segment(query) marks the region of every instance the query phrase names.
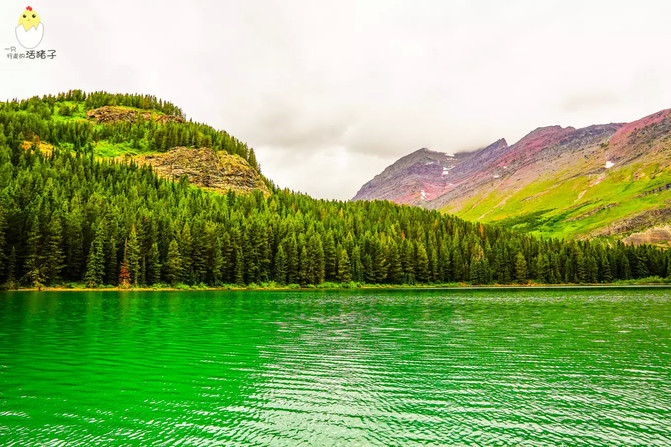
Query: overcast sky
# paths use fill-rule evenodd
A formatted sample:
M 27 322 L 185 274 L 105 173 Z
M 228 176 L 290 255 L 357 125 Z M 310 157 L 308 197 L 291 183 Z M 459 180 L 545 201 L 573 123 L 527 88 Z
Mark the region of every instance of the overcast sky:
M 448 152 L 478 149 L 503 136 L 511 144 L 536 127 L 557 124 L 576 127 L 599 123 L 631 121 L 671 106 L 671 1 L 492 1 L 298 0 L 141 1 L 3 0 L 0 6 L 0 50 L 16 44 L 14 29 L 27 4 L 41 16 L 46 32 L 40 48 L 57 50 L 54 61 L 14 61 L 0 54 L 0 99 L 22 98 L 76 88 L 154 94 L 181 106 L 189 118 L 226 130 L 255 148 L 263 172 L 281 186 L 325 198 L 350 199 L 360 186 L 398 158 L 422 147 Z

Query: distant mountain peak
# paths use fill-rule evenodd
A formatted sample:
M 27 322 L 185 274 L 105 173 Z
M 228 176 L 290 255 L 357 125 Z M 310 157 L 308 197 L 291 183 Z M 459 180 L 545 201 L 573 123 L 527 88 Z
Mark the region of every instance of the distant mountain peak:
M 659 190 L 661 185 L 671 184 L 671 109 L 666 109 L 629 123 L 601 124 L 578 128 L 556 125 L 537 127 L 511 146 L 502 138 L 483 148 L 470 152 L 460 152 L 450 156 L 424 147 L 398 160 L 361 188 L 353 200 L 368 200 L 383 199 L 450 212 L 466 219 L 489 222 L 520 217 L 525 230 L 538 230 L 533 225 L 552 227 L 551 235 L 618 234 L 644 227 L 643 222 L 658 222 L 663 214 L 661 210 L 668 208 L 671 217 L 671 196 L 661 196 L 667 189 Z M 647 215 L 629 219 L 617 205 L 623 200 L 638 201 L 649 192 L 660 195 L 658 202 L 649 200 L 640 203 L 640 212 Z M 539 213 L 528 220 L 522 217 L 529 213 Z

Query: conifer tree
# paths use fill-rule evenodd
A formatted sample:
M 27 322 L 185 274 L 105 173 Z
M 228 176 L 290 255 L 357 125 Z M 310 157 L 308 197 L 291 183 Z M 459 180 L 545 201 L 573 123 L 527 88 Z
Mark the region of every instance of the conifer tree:
M 417 246 L 417 256 L 416 254 L 417 262 L 417 271 L 416 269 L 417 279 L 422 283 L 427 283 L 430 278 L 429 261 L 427 253 L 425 248 L 422 243 Z
M 399 252 L 397 246 L 394 242 L 391 242 L 389 246 L 387 257 L 388 259 L 388 273 L 387 278 L 390 283 L 395 284 L 399 284 L 403 282 L 403 269 Z M 349 264 L 349 258 L 348 261 Z
M 574 251 L 575 255 L 576 276 L 578 282 L 583 283 L 587 280 L 587 266 L 584 254 L 580 248 L 576 247 Z
M 436 249 L 432 249 L 429 257 L 430 273 L 430 278 L 432 282 L 437 283 L 440 278 L 440 270 L 438 264 L 438 257 Z
M 537 278 L 540 282 L 545 283 L 550 283 L 550 269 L 551 267 L 548 258 L 545 254 L 539 254 L 536 265 L 537 274 Z
M 238 285 L 245 285 L 244 275 L 244 271 L 245 265 L 243 253 L 241 248 L 237 246 L 235 259 L 234 282 Z
M 72 200 L 70 212 L 66 218 L 66 230 L 65 228 L 67 250 L 66 259 L 68 276 L 72 279 L 80 280 L 84 272 L 84 241 L 83 236 L 84 218 L 80 209 L 81 204 L 79 198 L 77 197 Z
M 182 270 L 182 259 L 178 244 L 176 240 L 172 239 L 169 246 L 168 254 L 163 266 L 164 270 L 164 275 L 166 282 L 173 285 L 177 283 L 181 280 Z
M 323 246 L 324 258 L 324 275 L 325 279 L 330 281 L 335 279 L 337 271 L 336 270 L 337 257 L 336 248 L 333 236 L 330 232 L 325 237 Z
M 27 251 L 25 261 L 25 269 L 28 282 L 31 286 L 40 288 L 46 280 L 43 263 L 42 244 L 42 238 L 37 215 L 35 214 L 32 218 L 27 237 Z
M 299 283 L 301 286 L 305 286 L 311 283 L 311 269 L 310 267 L 311 261 L 308 257 L 308 252 L 305 246 L 301 250 L 300 260 L 300 264 L 298 278 Z
M 128 264 L 133 285 L 137 287 L 140 282 L 140 275 L 141 269 L 140 260 L 140 247 L 137 233 L 135 225 L 133 225 L 129 236 L 126 243 Z
M 297 250 L 297 241 L 295 235 L 290 236 L 292 237 L 286 239 L 285 246 L 286 244 L 287 262 L 287 283 L 291 284 L 295 284 L 299 282 L 299 275 L 300 263 L 299 254 Z
M 283 247 L 280 244 L 277 254 L 275 258 L 275 281 L 280 284 L 285 284 L 287 276 L 287 261 L 285 252 Z
M 349 257 L 346 250 L 342 249 L 340 255 L 338 262 L 338 267 L 337 280 L 342 283 L 348 283 L 352 280 L 351 267 Z
M 517 281 L 521 284 L 527 282 L 527 265 L 526 260 L 524 256 L 520 250 L 516 255 L 515 262 L 515 276 Z
M 91 243 L 84 280 L 88 288 L 95 288 L 100 286 L 103 284 L 104 274 L 104 265 L 103 244 L 99 237 L 96 237 L 92 243 Z
M 13 246 L 11 249 L 10 254 L 7 261 L 6 276 L 7 274 L 6 287 L 9 289 L 14 289 L 17 287 L 16 280 L 16 248 Z
M 650 276 L 650 274 L 647 266 L 645 253 L 641 251 L 638 252 L 635 257 L 636 261 L 635 262 L 634 276 L 637 278 L 644 278 Z
M 179 245 L 179 252 L 181 256 L 181 279 L 189 283 L 194 283 L 193 254 L 193 242 L 191 232 L 191 228 L 189 224 L 185 223 L 180 234 Z
M 161 264 L 160 263 L 158 245 L 157 243 L 153 243 L 147 255 L 146 260 L 147 264 L 146 271 L 146 280 L 147 284 L 151 285 L 159 283 L 160 281 Z
M 598 282 L 598 263 L 594 257 L 591 253 L 586 256 L 585 264 L 586 272 L 586 281 L 589 283 L 594 283 Z
M 415 274 L 416 266 L 416 262 L 415 251 L 412 243 L 408 239 L 404 239 L 401 245 L 401 262 L 403 270 L 404 277 L 403 282 L 409 284 L 414 283 Z
M 357 244 L 353 249 L 351 259 L 350 261 L 352 269 L 352 278 L 355 282 L 359 282 L 363 281 L 364 277 L 363 266 L 360 253 L 360 249 Z
M 110 236 L 107 246 L 106 265 L 107 263 L 106 270 L 105 281 L 109 284 L 113 284 L 118 279 L 119 275 L 119 267 L 117 253 L 117 245 L 116 240 L 114 236 Z
M 455 281 L 463 281 L 466 279 L 464 273 L 464 267 L 463 258 L 459 247 L 455 247 L 452 253 L 453 253 L 452 262 L 454 278 Z
M 601 278 L 602 282 L 609 283 L 613 281 L 612 271 L 611 268 L 610 263 L 606 255 L 604 254 L 603 253 L 601 260 Z
M 307 284 L 320 284 L 324 282 L 325 272 L 325 267 L 324 252 L 320 236 L 315 234 L 309 239 L 307 254 Z
M 213 248 L 212 271 L 212 278 L 215 285 L 219 285 L 223 282 L 224 270 L 226 265 L 226 261 L 224 257 L 223 244 L 221 238 L 216 238 L 215 243 Z
M 119 288 L 130 288 L 132 285 L 131 277 L 128 258 L 128 240 L 126 240 L 124 244 L 124 251 L 122 261 L 119 270 Z
M 44 252 L 44 272 L 45 280 L 50 283 L 54 281 L 59 275 L 64 266 L 65 256 L 63 248 L 63 230 L 60 218 L 54 215 L 50 220 L 47 231 L 47 235 Z

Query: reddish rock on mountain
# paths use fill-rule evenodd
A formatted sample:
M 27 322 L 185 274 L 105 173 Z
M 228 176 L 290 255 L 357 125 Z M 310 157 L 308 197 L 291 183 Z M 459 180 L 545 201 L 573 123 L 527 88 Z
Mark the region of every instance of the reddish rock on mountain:
M 383 199 L 445 211 L 470 220 L 502 223 L 509 227 L 561 237 L 612 236 L 623 237 L 639 231 L 667 224 L 670 214 L 662 210 L 671 209 L 671 190 L 664 185 L 671 184 L 671 110 L 664 110 L 631 123 L 595 125 L 584 128 L 553 126 L 537 128 L 510 147 L 503 139 L 471 153 L 459 153 L 451 156 L 424 148 L 398 160 L 361 188 L 353 200 Z M 659 230 L 656 235 L 667 233 Z M 628 240 L 644 240 L 634 237 Z

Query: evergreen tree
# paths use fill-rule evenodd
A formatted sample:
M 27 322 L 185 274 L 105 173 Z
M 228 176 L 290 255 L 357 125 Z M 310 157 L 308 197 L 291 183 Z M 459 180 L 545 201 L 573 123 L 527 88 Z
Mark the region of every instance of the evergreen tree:
M 325 274 L 325 258 L 321 238 L 315 234 L 310 238 L 307 253 L 307 284 L 320 284 L 324 282 Z
M 301 250 L 300 261 L 300 265 L 298 278 L 300 286 L 305 286 L 311 283 L 312 272 L 310 267 L 311 261 L 308 257 L 308 252 L 305 246 Z
M 214 249 L 212 264 L 212 278 L 215 285 L 219 285 L 223 282 L 224 272 L 226 265 L 226 260 L 224 256 L 223 244 L 221 238 L 216 238 Z
M 536 265 L 537 275 L 538 280 L 543 283 L 551 283 L 550 279 L 551 273 L 551 267 L 548 258 L 545 254 L 539 254 Z
M 604 254 L 603 253 L 601 260 L 601 266 L 602 264 L 601 273 L 601 280 L 602 282 L 609 283 L 613 281 L 612 271 L 611 268 L 610 263 L 606 255 Z
M 130 272 L 133 285 L 137 287 L 140 282 L 140 247 L 137 233 L 135 225 L 133 225 L 129 236 L 126 242 L 128 265 Z
M 69 279 L 80 280 L 84 272 L 84 262 L 85 258 L 84 253 L 84 218 L 80 209 L 81 204 L 79 198 L 76 197 L 72 200 L 70 213 L 66 217 L 66 230 L 65 228 L 67 250 L 66 257 L 67 270 Z
M 103 282 L 105 270 L 104 265 L 103 244 L 99 237 L 96 237 L 91 244 L 84 280 L 88 288 L 95 288 L 101 286 Z
M 123 258 L 119 270 L 119 287 L 124 288 L 130 288 L 132 285 L 131 277 L 128 258 L 128 240 L 126 240 L 124 244 L 124 249 Z
M 363 264 L 361 259 L 360 250 L 358 245 L 353 248 L 350 264 L 351 262 L 352 269 L 352 279 L 356 282 L 360 282 L 364 280 Z
M 167 257 L 163 265 L 165 282 L 173 285 L 177 283 L 181 280 L 182 270 L 182 259 L 178 244 L 176 240 L 172 239 L 169 246 Z
M 349 257 L 346 250 L 342 249 L 340 255 L 338 265 L 337 280 L 342 283 L 348 283 L 352 280 L 351 267 Z
M 47 282 L 51 283 L 55 281 L 64 267 L 65 256 L 63 248 L 63 229 L 60 218 L 56 216 L 52 216 L 47 231 L 47 236 L 44 253 L 44 275 Z
M 119 276 L 119 267 L 117 255 L 117 247 L 116 240 L 114 236 L 110 236 L 109 241 L 107 245 L 107 253 L 106 257 L 107 263 L 105 281 L 108 284 L 112 284 L 116 281 Z
M 239 285 L 245 285 L 244 276 L 244 257 L 241 249 L 238 247 L 236 250 L 235 263 L 234 278 L 234 282 Z
M 277 254 L 275 258 L 275 281 L 280 284 L 285 284 L 287 279 L 287 259 L 286 254 L 283 247 L 280 244 Z
M 193 252 L 193 242 L 191 232 L 191 228 L 188 223 L 185 223 L 180 234 L 179 245 L 179 250 L 181 257 L 181 279 L 192 284 L 194 283 Z
M 582 283 L 586 282 L 588 276 L 587 271 L 587 266 L 584 254 L 579 248 L 575 248 L 575 256 L 576 274 L 578 282 Z
M 325 279 L 331 281 L 336 278 L 336 267 L 337 259 L 336 248 L 333 236 L 331 233 L 327 233 L 323 246 L 324 258 L 324 275 Z
M 42 246 L 42 242 L 41 233 L 38 220 L 37 215 L 33 215 L 27 236 L 27 251 L 25 261 L 26 276 L 29 284 L 34 287 L 40 288 L 46 280 L 43 263 Z
M 159 283 L 160 279 L 161 265 L 159 261 L 159 252 L 157 243 L 153 243 L 147 255 L 147 265 L 146 280 L 147 284 L 151 285 Z
M 16 248 L 12 246 L 7 262 L 6 276 L 7 274 L 6 287 L 9 289 L 13 289 L 17 288 L 16 279 Z
M 645 253 L 639 250 L 639 252 L 635 256 L 636 261 L 635 264 L 634 276 L 637 278 L 644 278 L 650 276 L 650 274 L 647 266 Z
M 517 253 L 515 260 L 515 276 L 517 281 L 521 284 L 527 282 L 527 265 L 526 260 L 524 256 L 521 251 Z
M 598 264 L 595 258 L 590 254 L 586 256 L 586 281 L 589 283 L 594 283 L 598 282 L 598 275 L 599 271 L 598 268 Z
M 287 266 L 287 283 L 291 284 L 295 284 L 299 282 L 299 278 L 300 262 L 299 255 L 297 247 L 297 241 L 295 235 L 293 235 L 286 240 Z
M 388 255 L 387 253 L 388 263 L 388 273 L 387 278 L 390 283 L 395 284 L 399 284 L 403 282 L 403 267 L 401 262 L 401 258 L 396 244 L 392 242 L 389 246 Z M 347 261 L 349 262 L 349 258 Z
M 417 247 L 417 253 L 416 257 L 417 261 L 417 271 L 416 269 L 417 279 L 422 283 L 427 283 L 430 278 L 429 261 L 427 253 L 425 248 L 421 243 Z

